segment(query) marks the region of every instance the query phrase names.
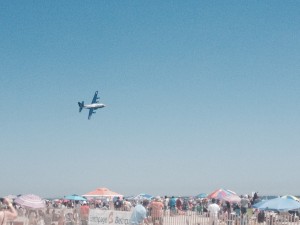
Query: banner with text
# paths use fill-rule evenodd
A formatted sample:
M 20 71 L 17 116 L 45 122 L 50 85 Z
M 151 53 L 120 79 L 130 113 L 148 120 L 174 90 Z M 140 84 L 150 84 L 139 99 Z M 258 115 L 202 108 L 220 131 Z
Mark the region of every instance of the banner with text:
M 123 211 L 102 210 L 95 209 L 91 209 L 89 213 L 89 221 L 88 225 L 129 225 L 130 218 L 131 216 L 131 212 Z

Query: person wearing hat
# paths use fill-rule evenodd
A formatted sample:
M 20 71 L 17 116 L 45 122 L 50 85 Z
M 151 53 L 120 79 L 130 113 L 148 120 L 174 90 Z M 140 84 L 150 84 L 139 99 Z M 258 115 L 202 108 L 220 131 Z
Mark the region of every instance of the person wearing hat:
M 149 201 L 146 199 L 144 199 L 142 203 L 142 206 L 141 204 L 137 204 L 134 208 L 134 209 L 131 215 L 130 221 L 130 225 L 142 225 L 143 223 L 143 222 L 148 225 L 149 225 L 149 223 L 147 217 L 147 213 L 146 209 L 149 204 Z
M 7 209 L 3 210 L 0 211 L 0 224 L 6 224 L 7 220 L 12 220 L 16 219 L 18 215 L 17 212 L 11 202 L 8 198 L 5 198 L 1 199 L 1 204 L 7 206 Z
M 164 205 L 161 200 L 160 196 L 156 196 L 158 197 L 155 197 L 154 201 L 151 202 L 149 206 L 150 213 L 152 220 L 152 222 L 154 225 L 157 220 L 159 223 L 159 225 L 163 225 L 163 213 Z

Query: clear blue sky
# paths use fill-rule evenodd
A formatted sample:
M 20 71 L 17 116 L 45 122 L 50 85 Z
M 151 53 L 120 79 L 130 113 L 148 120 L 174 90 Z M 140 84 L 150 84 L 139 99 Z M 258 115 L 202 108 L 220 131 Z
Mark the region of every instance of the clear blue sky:
M 0 195 L 34 193 L 44 197 L 61 196 L 74 193 L 83 194 L 98 187 L 107 187 L 117 192 L 128 195 L 140 193 L 194 195 L 204 192 L 208 193 L 218 188 L 227 188 L 242 194 L 257 191 L 264 194 L 300 194 L 297 168 L 300 160 L 300 105 L 300 26 L 299 1 L 138 1 L 1 1 L 0 28 L 0 114 L 1 186 Z M 107 107 L 98 111 L 89 122 L 87 110 L 79 114 L 77 101 L 90 102 L 96 89 L 100 92 L 101 100 Z

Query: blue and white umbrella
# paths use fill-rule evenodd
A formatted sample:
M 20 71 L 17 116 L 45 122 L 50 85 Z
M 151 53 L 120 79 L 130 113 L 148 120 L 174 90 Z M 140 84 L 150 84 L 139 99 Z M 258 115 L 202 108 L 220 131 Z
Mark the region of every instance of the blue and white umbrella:
M 296 201 L 291 199 L 281 198 L 276 198 L 274 199 L 269 200 L 261 202 L 260 202 L 252 206 L 253 208 L 257 208 L 261 210 L 275 211 L 279 211 L 282 212 L 296 209 L 300 209 L 300 203 Z
M 208 195 L 205 193 L 201 193 L 197 195 L 196 198 L 207 198 Z
M 145 199 L 150 200 L 154 197 L 152 195 L 148 194 L 140 193 L 142 194 L 140 194 L 133 198 L 136 200 L 142 200 Z

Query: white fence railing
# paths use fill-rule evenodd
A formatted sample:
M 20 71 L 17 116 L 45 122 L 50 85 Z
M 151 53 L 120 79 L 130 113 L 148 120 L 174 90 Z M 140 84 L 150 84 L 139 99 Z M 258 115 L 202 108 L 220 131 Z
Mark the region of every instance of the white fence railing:
M 223 213 L 219 215 L 218 220 L 214 221 L 210 220 L 208 213 L 201 213 L 194 211 L 181 211 L 173 213 L 167 210 L 164 213 L 162 218 L 151 218 L 151 214 L 149 214 L 148 221 L 154 225 L 160 224 L 167 225 L 300 225 L 299 219 L 295 214 L 283 213 L 267 213 L 262 217 L 255 214 L 245 214 L 245 216 L 238 216 L 231 214 Z M 43 211 L 38 211 L 24 214 L 20 214 L 16 220 L 7 222 L 7 225 L 118 225 L 122 224 L 126 225 L 130 222 L 131 211 L 101 210 L 103 209 L 90 209 L 89 216 L 87 220 L 80 218 L 80 209 L 52 209 L 47 212 Z

